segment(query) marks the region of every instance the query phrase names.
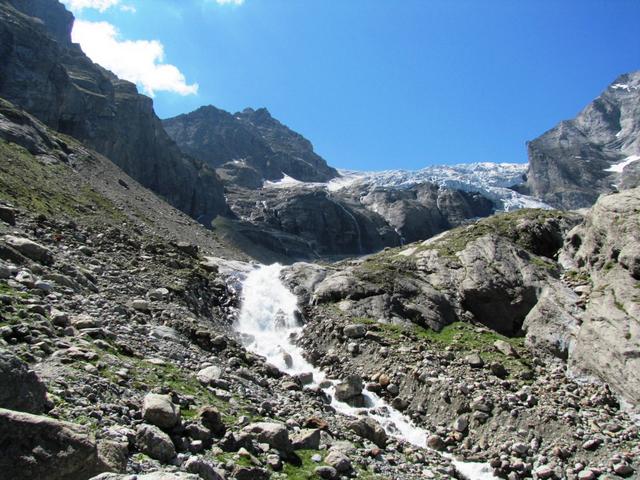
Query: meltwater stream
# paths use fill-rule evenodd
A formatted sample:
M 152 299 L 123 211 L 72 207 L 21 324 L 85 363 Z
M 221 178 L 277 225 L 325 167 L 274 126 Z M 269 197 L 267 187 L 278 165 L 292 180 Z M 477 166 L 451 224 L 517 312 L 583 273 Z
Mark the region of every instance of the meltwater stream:
M 247 349 L 264 357 L 282 371 L 292 375 L 303 373 L 312 373 L 314 387 L 322 384 L 332 400 L 331 405 L 342 414 L 355 417 L 362 414 L 363 410 L 335 400 L 333 393 L 338 381 L 328 379 L 324 373 L 303 358 L 302 349 L 292 343 L 292 338 L 303 330 L 296 317 L 297 297 L 280 281 L 281 265 L 274 264 L 267 266 L 261 266 L 247 274 L 242 284 L 241 307 L 236 327 L 237 331 L 245 336 Z M 363 394 L 366 398 L 370 417 L 378 421 L 388 434 L 425 449 L 429 432 L 414 425 L 411 420 L 373 393 L 365 390 Z M 458 472 L 470 480 L 497 480 L 488 464 L 465 462 L 452 460 Z M 385 412 L 384 416 L 377 412 Z

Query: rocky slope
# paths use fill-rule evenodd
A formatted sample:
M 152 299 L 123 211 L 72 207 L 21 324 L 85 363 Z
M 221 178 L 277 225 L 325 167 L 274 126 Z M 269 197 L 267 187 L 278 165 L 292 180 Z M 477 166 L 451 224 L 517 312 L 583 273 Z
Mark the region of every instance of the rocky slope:
M 298 296 L 308 322 L 299 344 L 308 352 L 308 359 L 337 377 L 360 376 L 367 387 L 435 433 L 429 440 L 432 447 L 476 459 L 487 459 L 501 476 L 511 478 L 595 478 L 603 474 L 630 475 L 638 466 L 638 427 L 613 394 L 636 405 L 638 389 L 635 379 L 638 317 L 635 282 L 631 277 L 634 254 L 627 252 L 620 264 L 609 258 L 616 245 L 629 245 L 627 235 L 637 234 L 634 215 L 626 215 L 640 198 L 639 190 L 602 199 L 583 223 L 574 215 L 540 211 L 523 211 L 495 216 L 471 226 L 454 230 L 432 240 L 386 251 L 366 258 L 332 265 L 294 264 L 284 276 Z M 572 371 L 588 371 L 608 384 L 572 380 Z M 565 269 L 554 259 L 559 255 L 574 259 L 578 268 Z M 603 233 L 610 223 L 618 226 L 607 230 L 614 240 L 605 243 Z M 593 296 L 591 283 L 600 291 Z M 612 215 L 611 205 L 620 205 Z M 601 250 L 591 250 L 599 242 Z
M 638 174 L 640 154 L 640 72 L 632 72 L 619 77 L 607 89 L 572 120 L 564 121 L 528 144 L 529 167 L 526 192 L 558 208 L 570 209 L 588 207 L 594 203 L 600 194 L 610 192 L 618 188 L 631 188 L 638 185 Z
M 53 131 L 4 100 L 0 105 L 0 385 L 0 462 L 3 478 L 78 479 L 119 479 L 135 473 L 140 479 L 226 479 L 307 478 L 316 471 L 323 478 L 338 478 L 338 472 L 364 478 L 419 478 L 423 469 L 429 467 L 437 479 L 455 471 L 450 462 L 431 452 L 422 452 L 416 464 L 414 451 L 390 440 L 388 455 L 375 454 L 347 425 L 349 420 L 335 413 L 316 390 L 303 390 L 301 380 L 283 374 L 246 350 L 235 338 L 231 326 L 237 311 L 236 280 L 221 273 L 253 268 L 230 246 L 220 243 L 214 234 L 159 199 L 102 156 L 66 136 Z
M 0 96 L 29 112 L 54 129 L 74 137 L 110 159 L 131 176 L 189 215 L 206 225 L 219 214 L 227 212 L 222 187 L 214 171 L 182 153 L 166 133 L 154 112 L 151 99 L 139 94 L 134 84 L 121 80 L 92 62 L 69 38 L 74 18 L 56 0 L 35 0 L 23 1 L 3 0 L 0 5 Z
M 183 151 L 217 169 L 221 176 L 229 183 L 250 188 L 260 188 L 265 180 L 280 180 L 285 175 L 302 181 L 323 182 L 339 176 L 337 171 L 327 165 L 326 161 L 314 152 L 310 142 L 272 117 L 265 108 L 254 110 L 250 108 L 233 114 L 208 105 L 193 112 L 164 120 L 162 125 Z

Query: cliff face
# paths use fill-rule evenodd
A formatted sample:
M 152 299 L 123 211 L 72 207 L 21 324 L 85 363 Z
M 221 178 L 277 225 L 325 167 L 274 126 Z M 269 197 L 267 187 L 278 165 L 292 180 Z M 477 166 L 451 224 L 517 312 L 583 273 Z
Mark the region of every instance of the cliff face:
M 334 168 L 328 166 L 325 160 L 314 152 L 312 144 L 305 138 L 274 119 L 265 108 L 254 110 L 249 108 L 233 114 L 212 106 L 205 106 L 193 112 L 162 121 L 169 134 L 185 152 L 219 170 L 221 176 L 233 183 L 252 188 L 259 188 L 264 180 L 279 180 L 285 174 L 298 180 L 310 182 L 323 182 L 339 176 Z
M 222 186 L 214 171 L 184 154 L 167 135 L 154 111 L 151 99 L 138 93 L 134 84 L 119 79 L 109 72 L 95 64 L 69 39 L 74 17 L 55 0 L 1 0 L 0 5 L 0 96 L 23 108 L 54 129 L 74 137 L 109 158 L 131 176 L 184 212 L 206 224 L 219 214 L 227 212 Z
M 581 208 L 591 206 L 600 194 L 610 192 L 618 188 L 632 188 L 638 184 L 638 160 L 640 156 L 640 71 L 621 75 L 607 89 L 572 120 L 564 121 L 528 144 L 530 166 L 526 188 L 529 193 L 558 208 Z

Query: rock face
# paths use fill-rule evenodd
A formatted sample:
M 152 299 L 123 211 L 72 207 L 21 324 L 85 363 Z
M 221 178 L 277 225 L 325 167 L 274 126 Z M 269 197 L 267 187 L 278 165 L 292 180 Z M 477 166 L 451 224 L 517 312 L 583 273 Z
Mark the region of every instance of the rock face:
M 193 112 L 162 121 L 165 129 L 183 151 L 219 170 L 222 177 L 236 184 L 251 188 L 260 188 L 264 180 L 280 180 L 284 174 L 300 181 L 323 182 L 339 176 L 337 171 L 327 165 L 326 161 L 314 152 L 310 142 L 272 117 L 265 108 L 254 110 L 250 108 L 233 114 L 208 105 Z
M 90 438 L 87 430 L 80 426 L 26 413 L 0 409 L 0 446 L 2 453 L 0 457 L 0 469 L 4 478 L 37 478 L 45 480 L 82 480 L 107 470 L 98 457 L 98 452 L 95 442 Z
M 631 188 L 638 185 L 638 173 L 640 154 L 640 71 L 621 75 L 607 89 L 572 120 L 564 121 L 528 144 L 529 166 L 526 192 L 556 207 L 570 209 L 591 206 L 602 193 L 612 192 L 614 184 L 621 188 Z
M 504 334 L 513 335 L 520 331 L 527 316 L 537 303 L 546 285 L 560 284 L 557 279 L 558 273 L 552 261 L 537 255 L 535 251 L 553 256 L 554 252 L 550 245 L 535 239 L 560 238 L 577 222 L 577 217 L 536 210 L 522 211 L 494 216 L 470 226 L 455 229 L 436 239 L 381 253 L 360 261 L 346 262 L 338 269 L 331 269 L 323 279 L 313 285 L 313 292 L 305 292 L 304 285 L 293 285 L 301 292 L 301 296 L 316 304 L 336 303 L 351 315 L 391 323 L 395 321 L 408 322 L 437 330 L 457 320 L 472 319 Z M 558 241 L 556 251 L 563 245 Z
M 222 187 L 214 171 L 183 154 L 167 135 L 154 112 L 151 99 L 138 93 L 134 84 L 121 80 L 92 62 L 69 38 L 74 18 L 55 0 L 4 1 L 0 2 L 0 96 L 32 114 L 52 128 L 76 138 L 110 159 L 131 176 L 178 208 L 206 225 L 219 214 L 227 212 Z
M 639 296 L 640 274 L 638 267 L 640 260 L 640 187 L 601 198 L 587 215 L 584 223 L 569 232 L 561 260 L 568 266 L 574 268 L 589 280 L 589 298 L 569 361 L 576 370 L 598 376 L 632 403 L 640 404 L 640 308 Z

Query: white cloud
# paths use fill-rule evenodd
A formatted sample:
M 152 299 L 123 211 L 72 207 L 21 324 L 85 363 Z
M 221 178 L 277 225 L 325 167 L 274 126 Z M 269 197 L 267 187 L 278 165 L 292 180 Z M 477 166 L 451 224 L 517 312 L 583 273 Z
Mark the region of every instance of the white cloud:
M 115 6 L 119 6 L 120 10 L 125 12 L 134 13 L 136 12 L 136 8 L 131 5 L 121 4 L 121 0 L 61 0 L 71 10 L 78 13 L 85 9 L 92 9 L 100 11 L 101 13 Z
M 220 5 L 242 5 L 244 2 L 244 0 L 214 0 Z
M 145 93 L 153 97 L 157 91 L 166 91 L 186 95 L 196 94 L 199 87 L 197 83 L 188 84 L 184 75 L 176 66 L 164 62 L 164 48 L 161 42 L 154 40 L 139 40 L 135 41 L 121 40 L 115 26 L 106 22 L 91 22 L 78 19 L 75 23 L 72 35 L 73 41 L 80 44 L 85 53 L 95 62 L 110 70 L 121 78 L 131 81 L 140 86 Z
M 110 8 L 119 4 L 121 0 L 62 0 L 62 3 L 66 4 L 71 10 L 76 11 L 80 11 L 84 9 L 94 9 L 103 12 Z

